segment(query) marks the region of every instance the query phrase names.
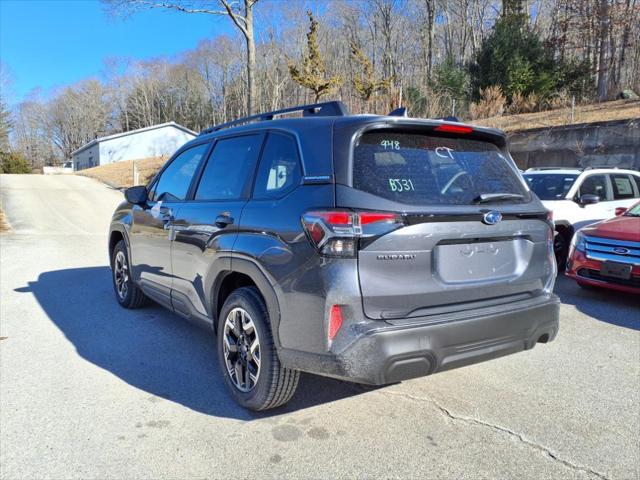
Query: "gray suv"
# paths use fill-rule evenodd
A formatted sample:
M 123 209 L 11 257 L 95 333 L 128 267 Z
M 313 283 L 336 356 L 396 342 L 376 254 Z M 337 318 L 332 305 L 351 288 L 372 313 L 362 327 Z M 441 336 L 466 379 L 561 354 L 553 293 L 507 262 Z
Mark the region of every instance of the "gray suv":
M 387 116 L 349 115 L 341 102 L 328 102 L 261 114 L 207 129 L 176 152 L 148 186 L 132 187 L 125 192 L 126 200 L 114 212 L 109 235 L 109 248 L 116 299 L 125 308 L 138 308 L 151 300 L 215 332 L 220 369 L 232 397 L 245 408 L 263 410 L 283 405 L 294 395 L 301 371 L 375 385 L 401 381 L 514 353 L 552 340 L 558 332 L 559 301 L 552 292 L 556 275 L 553 247 L 553 223 L 548 211 L 529 190 L 509 154 L 502 132 L 449 121 L 406 118 L 401 110 Z M 298 118 L 276 118 L 299 112 Z

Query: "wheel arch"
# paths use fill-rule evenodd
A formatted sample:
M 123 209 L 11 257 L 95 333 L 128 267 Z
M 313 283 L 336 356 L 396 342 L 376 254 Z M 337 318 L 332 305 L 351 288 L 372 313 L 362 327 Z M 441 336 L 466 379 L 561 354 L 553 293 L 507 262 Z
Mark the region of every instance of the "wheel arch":
M 269 316 L 274 342 L 279 350 L 280 346 L 278 331 L 280 319 L 280 311 L 279 302 L 274 287 L 260 267 L 250 260 L 233 258 L 231 270 L 223 272 L 219 275 L 214 284 L 213 293 L 211 302 L 214 321 L 214 330 L 217 334 L 217 328 L 219 313 L 225 301 L 232 292 L 238 288 L 246 286 L 254 286 L 258 290 L 265 302 Z
M 127 248 L 127 251 L 129 263 L 131 266 L 131 254 L 129 246 L 129 241 L 128 237 L 124 228 L 114 224 L 110 230 L 108 242 L 108 247 L 109 263 L 112 268 L 113 254 L 115 247 L 119 241 L 123 240 Z

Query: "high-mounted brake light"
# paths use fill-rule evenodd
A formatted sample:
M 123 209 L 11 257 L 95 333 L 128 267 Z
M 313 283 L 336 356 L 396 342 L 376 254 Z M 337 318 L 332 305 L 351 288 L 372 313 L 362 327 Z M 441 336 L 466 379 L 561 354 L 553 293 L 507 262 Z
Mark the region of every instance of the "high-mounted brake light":
M 324 211 L 310 211 L 302 216 L 302 224 L 311 242 L 324 256 L 339 257 L 355 257 L 360 238 L 375 237 L 390 232 L 404 225 L 402 216 L 396 213 L 364 211 L 358 212 L 343 210 L 328 210 Z
M 446 133 L 469 134 L 473 132 L 473 128 L 468 126 L 458 125 L 446 124 L 442 124 L 435 128 L 434 131 Z

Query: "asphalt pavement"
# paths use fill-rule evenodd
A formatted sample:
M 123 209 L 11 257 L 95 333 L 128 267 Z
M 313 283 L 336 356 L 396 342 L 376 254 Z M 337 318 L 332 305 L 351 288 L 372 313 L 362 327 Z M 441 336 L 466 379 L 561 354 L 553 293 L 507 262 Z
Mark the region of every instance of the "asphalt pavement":
M 117 306 L 110 281 L 106 249 L 108 221 L 122 194 L 90 179 L 77 176 L 1 175 L 0 182 L 2 205 L 14 232 L 0 235 L 0 479 L 267 478 L 513 478 L 640 479 L 640 300 L 629 295 L 584 290 L 562 277 L 555 287 L 562 300 L 560 332 L 555 342 L 493 361 L 376 389 L 305 374 L 297 394 L 287 407 L 260 414 L 250 413 L 235 405 L 226 392 L 218 370 L 212 337 L 158 306 L 130 312 Z

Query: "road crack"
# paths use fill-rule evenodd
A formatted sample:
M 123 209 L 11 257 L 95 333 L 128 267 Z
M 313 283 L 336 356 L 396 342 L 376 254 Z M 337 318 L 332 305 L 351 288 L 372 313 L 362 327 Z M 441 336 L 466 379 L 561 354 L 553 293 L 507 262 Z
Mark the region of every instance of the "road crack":
M 390 396 L 403 397 L 410 400 L 430 403 L 443 415 L 454 422 L 457 421 L 472 425 L 481 426 L 500 433 L 506 434 L 520 442 L 542 453 L 553 460 L 572 470 L 583 472 L 603 480 L 609 480 L 609 477 L 589 467 L 582 466 L 560 457 L 559 455 L 550 448 L 527 438 L 522 434 L 506 427 L 479 419 L 455 414 L 445 407 L 441 405 L 431 397 L 421 397 L 402 392 L 383 390 L 378 390 L 374 392 Z

